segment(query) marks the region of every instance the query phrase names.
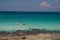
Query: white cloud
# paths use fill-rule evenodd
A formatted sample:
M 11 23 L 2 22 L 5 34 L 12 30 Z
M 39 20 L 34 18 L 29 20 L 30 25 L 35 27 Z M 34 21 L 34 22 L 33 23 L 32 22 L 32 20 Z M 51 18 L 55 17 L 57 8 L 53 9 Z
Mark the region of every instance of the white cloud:
M 56 0 L 57 3 L 59 3 L 59 0 Z
M 40 3 L 40 7 L 46 7 L 50 8 L 51 7 L 50 4 L 49 4 L 45 1 L 43 1 Z
M 56 0 L 57 3 L 56 8 L 60 8 L 60 0 Z

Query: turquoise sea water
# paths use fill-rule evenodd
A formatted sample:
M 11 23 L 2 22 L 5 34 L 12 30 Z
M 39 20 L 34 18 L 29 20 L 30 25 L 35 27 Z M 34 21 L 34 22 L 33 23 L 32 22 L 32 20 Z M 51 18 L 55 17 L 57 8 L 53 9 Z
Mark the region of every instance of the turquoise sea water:
M 44 12 L 46 13 L 42 12 L 0 12 L 0 30 L 28 30 L 26 29 L 32 28 L 33 29 L 34 28 L 41 29 L 54 30 L 60 30 L 60 14 L 58 13 L 54 13 Z M 23 25 L 24 22 L 25 25 Z

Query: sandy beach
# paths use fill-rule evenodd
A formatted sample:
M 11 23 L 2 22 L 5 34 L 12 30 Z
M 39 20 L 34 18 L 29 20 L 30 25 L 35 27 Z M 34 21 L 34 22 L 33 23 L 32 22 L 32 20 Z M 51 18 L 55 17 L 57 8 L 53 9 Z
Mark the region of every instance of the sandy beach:
M 0 40 L 60 40 L 60 33 L 53 33 L 55 32 L 51 33 L 47 33 L 49 32 L 44 33 L 40 33 L 36 34 L 38 33 L 35 34 L 34 32 L 29 32 L 31 33 L 25 32 L 27 31 L 22 32 L 18 30 L 18 31 L 12 33 L 5 35 L 7 34 L 0 34 Z

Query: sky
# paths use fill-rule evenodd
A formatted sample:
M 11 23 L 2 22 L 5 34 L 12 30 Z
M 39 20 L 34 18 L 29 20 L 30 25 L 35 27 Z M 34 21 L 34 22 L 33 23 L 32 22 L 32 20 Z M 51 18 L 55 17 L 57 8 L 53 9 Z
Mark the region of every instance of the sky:
M 60 12 L 60 0 L 0 0 L 0 11 L 52 11 L 56 12 L 56 11 Z

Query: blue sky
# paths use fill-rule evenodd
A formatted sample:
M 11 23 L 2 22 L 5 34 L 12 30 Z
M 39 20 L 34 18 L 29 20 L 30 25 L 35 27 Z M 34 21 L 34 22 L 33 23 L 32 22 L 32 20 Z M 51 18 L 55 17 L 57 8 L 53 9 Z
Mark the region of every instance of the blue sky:
M 0 11 L 60 11 L 60 6 L 59 3 L 60 5 L 59 0 L 0 0 Z

